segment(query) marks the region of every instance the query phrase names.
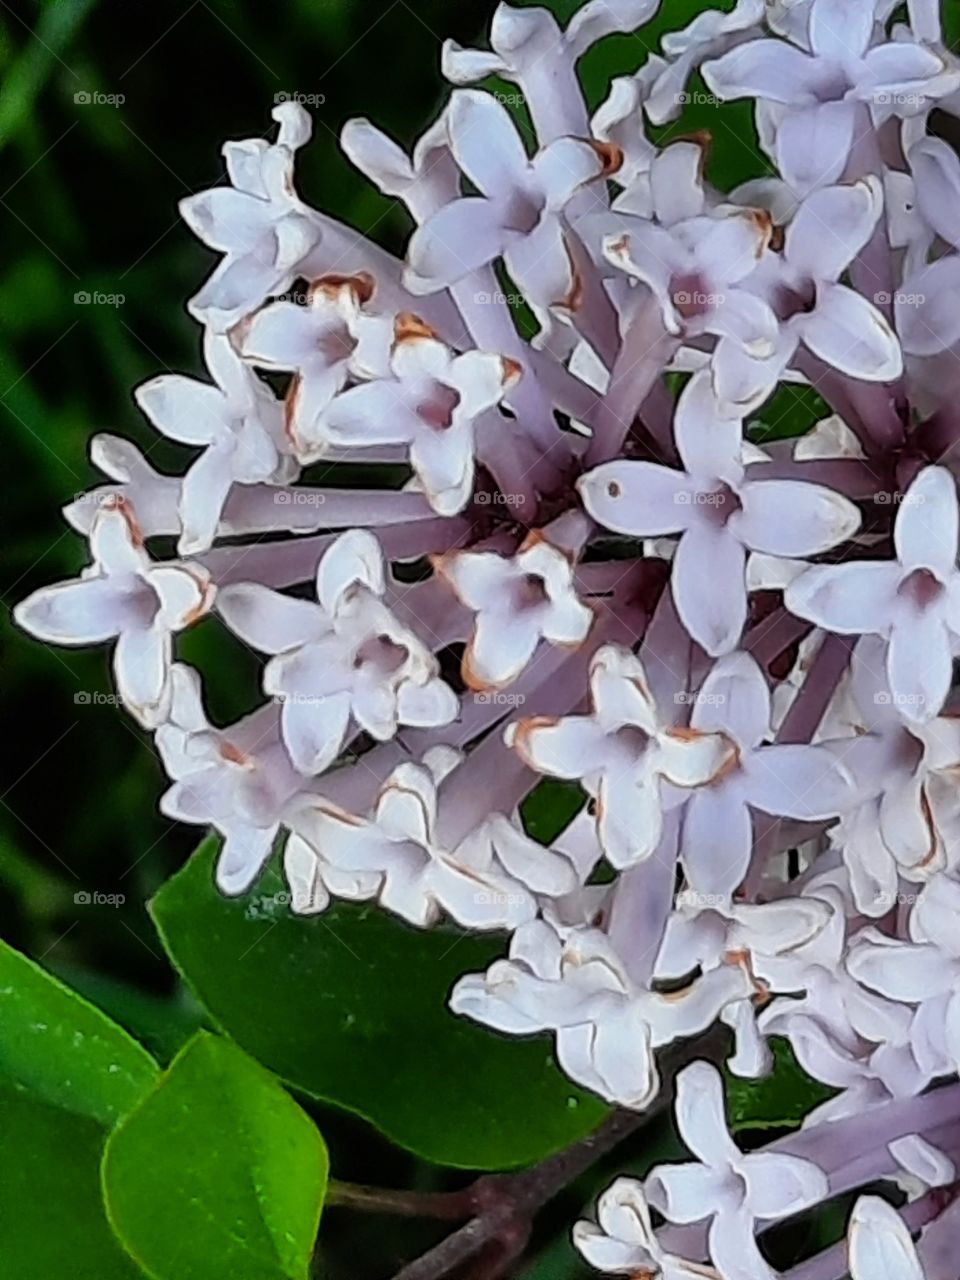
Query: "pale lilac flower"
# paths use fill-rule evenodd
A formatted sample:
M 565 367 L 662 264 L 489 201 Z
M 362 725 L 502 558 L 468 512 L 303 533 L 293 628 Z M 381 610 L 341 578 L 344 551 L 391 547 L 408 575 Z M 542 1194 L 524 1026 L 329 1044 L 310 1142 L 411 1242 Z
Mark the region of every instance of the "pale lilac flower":
M 464 508 L 473 490 L 477 419 L 497 405 L 523 372 L 512 361 L 491 353 L 473 351 L 458 355 L 410 315 L 398 317 L 389 375 L 346 390 L 332 401 L 317 423 L 320 440 L 339 446 L 358 448 L 373 445 L 402 445 L 408 447 L 410 462 L 434 510 L 443 515 L 453 515 Z
M 607 160 L 590 141 L 569 137 L 557 138 L 529 161 L 514 125 L 504 106 L 488 95 L 474 90 L 456 90 L 447 113 L 451 149 L 461 169 L 481 194 L 461 197 L 442 207 L 415 232 L 408 249 L 407 287 L 416 293 L 430 293 L 455 283 L 501 256 L 540 318 L 549 323 L 550 307 L 568 305 L 576 285 L 572 261 L 564 240 L 563 209 L 580 189 L 603 176 Z
M 221 331 L 257 308 L 266 296 L 288 288 L 298 267 L 314 247 L 320 235 L 319 217 L 298 198 L 293 187 L 294 153 L 309 140 L 313 125 L 303 107 L 294 102 L 284 102 L 274 108 L 272 115 L 280 127 L 274 144 L 258 138 L 226 143 L 223 150 L 230 185 L 211 189 L 182 199 L 179 211 L 192 231 L 210 247 L 225 255 L 222 261 L 189 305 L 194 316 Z
M 657 155 L 647 175 L 641 175 L 615 203 L 614 210 L 597 220 L 602 226 L 619 228 L 602 241 L 605 259 L 653 291 L 666 332 L 690 340 L 709 334 L 719 339 L 711 363 L 720 397 L 750 407 L 766 397 L 778 374 L 769 375 L 765 366 L 778 350 L 777 319 L 767 303 L 743 285 L 767 251 L 774 225 L 767 211 L 730 206 L 714 211 L 708 210 L 701 174 L 703 154 L 697 145 L 680 141 Z
M 348 381 L 387 376 L 394 318 L 364 311 L 374 289 L 371 276 L 332 276 L 312 282 L 305 306 L 285 299 L 268 304 L 240 326 L 234 338 L 242 356 L 261 367 L 291 371 L 296 375 L 286 397 L 286 432 L 300 461 L 311 461 L 311 441 L 317 439 L 317 419 L 336 394 L 346 386 Z
M 540 531 L 533 531 L 512 558 L 493 552 L 455 551 L 437 560 L 435 566 L 463 603 L 476 614 L 473 630 L 463 657 L 462 672 L 467 687 L 480 691 L 504 687 L 515 681 L 533 657 L 541 640 L 554 645 L 577 647 L 585 640 L 595 615 L 579 598 L 574 585 L 572 555 Z
M 264 671 L 264 691 L 282 701 L 281 716 L 284 740 L 297 767 L 307 774 L 320 773 L 337 757 L 353 724 L 381 741 L 393 737 L 399 724 L 429 726 L 447 723 L 457 714 L 457 701 L 452 691 L 439 677 L 436 661 L 417 636 L 396 619 L 382 600 L 386 587 L 383 554 L 375 536 L 357 530 L 341 535 L 320 560 L 316 576 L 317 604 L 293 598 L 255 583 L 240 583 L 223 588 L 217 606 L 230 627 L 253 647 L 274 656 Z
M 123 497 L 106 498 L 97 511 L 90 530 L 91 564 L 78 579 L 39 589 L 15 608 L 16 622 L 34 635 L 55 644 L 84 645 L 114 641 L 113 671 L 123 703 L 142 724 L 152 728 L 164 719 L 170 696 L 169 682 L 173 634 L 194 623 L 209 610 L 216 591 L 205 568 L 189 562 L 155 562 L 147 555 L 134 510 Z
M 597 830 L 605 855 L 614 866 L 623 868 L 650 856 L 659 840 L 663 818 L 663 782 L 688 790 L 709 784 L 732 762 L 734 750 L 724 733 L 692 731 L 668 723 L 654 702 L 642 663 L 628 651 L 611 645 L 598 650 L 590 666 L 591 714 L 550 719 L 541 716 L 524 719 L 508 727 L 506 740 L 534 770 L 556 777 L 578 779 L 596 802 Z
M 176 374 L 163 374 L 141 385 L 136 392 L 137 403 L 156 428 L 169 438 L 204 449 L 183 478 L 178 502 L 182 528 L 179 543 L 180 554 L 191 554 L 208 549 L 213 541 L 232 485 L 286 481 L 298 470 L 283 436 L 282 408 L 269 390 L 237 356 L 228 338 L 207 329 L 203 351 L 214 385 Z
M 597 1223 L 579 1221 L 573 1227 L 573 1242 L 590 1265 L 600 1271 L 637 1277 L 648 1275 L 659 1280 L 705 1280 L 709 1273 L 700 1264 L 689 1262 L 663 1249 L 653 1228 L 650 1210 L 641 1184 L 633 1179 L 622 1177 L 615 1180 L 599 1197 L 597 1205 Z
M 667 59 L 665 67 L 659 67 L 643 107 L 653 123 L 662 124 L 677 117 L 688 100 L 686 89 L 691 74 L 707 59 L 715 58 L 759 29 L 767 6 L 762 0 L 738 0 L 731 10 L 703 9 L 684 29 L 665 33 L 660 44 Z M 647 65 L 655 60 L 651 56 Z
M 516 928 L 536 913 L 534 890 L 556 896 L 575 888 L 576 880 L 573 864 L 514 833 L 504 818 L 491 818 L 459 840 L 445 841 L 443 829 L 444 781 L 461 761 L 449 748 L 438 747 L 427 753 L 421 763 L 403 763 L 387 778 L 370 816 L 361 818 L 333 806 L 318 805 L 310 843 L 336 871 L 379 877 L 377 895 L 381 905 L 421 928 L 437 921 L 444 912 L 467 928 Z
M 891 692 L 905 717 L 921 722 L 938 715 L 950 687 L 953 649 L 960 636 L 960 571 L 957 567 L 958 517 L 956 486 L 951 474 L 943 467 L 926 467 L 903 495 L 894 526 L 896 560 L 866 560 L 812 567 L 792 583 L 786 593 L 786 604 L 793 612 L 839 634 L 879 634 L 888 640 L 886 667 Z
M 523 1034 L 546 1030 L 555 1031 L 558 1062 L 572 1079 L 618 1105 L 642 1110 L 650 1104 L 660 1088 L 654 1049 L 677 1039 L 688 1037 L 710 1025 L 726 1005 L 746 999 L 756 990 L 745 968 L 735 963 L 719 966 L 679 991 L 663 995 L 633 981 L 607 935 L 590 926 L 568 929 L 541 920 L 522 925 L 513 936 L 509 959 L 496 961 L 485 974 L 467 975 L 456 984 L 450 998 L 451 1009 L 506 1033 Z
M 721 730 L 733 740 L 737 751 L 734 762 L 710 786 L 694 790 L 684 810 L 681 856 L 691 886 L 700 893 L 730 896 L 746 874 L 754 838 L 751 811 L 801 819 L 815 819 L 835 816 L 849 807 L 854 799 L 850 779 L 842 772 L 837 759 L 822 746 L 765 743 L 770 733 L 771 702 L 768 685 L 757 663 L 742 651 L 718 660 L 696 695 L 690 722 L 699 731 Z
M 868 105 L 875 105 L 887 114 L 902 115 L 918 111 L 927 100 L 947 95 L 957 89 L 958 77 L 935 50 L 906 39 L 872 45 L 875 20 L 875 0 L 813 0 L 809 7 L 809 52 L 779 40 L 765 38 L 740 44 L 717 60 L 703 64 L 703 75 L 711 91 L 722 100 L 750 97 L 790 108 L 780 112 L 776 130 L 775 158 L 782 177 L 796 190 L 807 191 L 840 178 Z
M 465 86 L 495 73 L 517 84 L 532 113 L 541 139 L 548 142 L 565 133 L 582 133 L 586 115 L 574 68 L 578 59 L 594 43 L 610 33 L 633 31 L 650 20 L 658 11 L 660 0 L 589 0 L 573 16 L 563 32 L 548 9 L 537 7 L 515 7 L 503 2 L 497 6 L 491 22 L 490 39 L 492 52 L 463 48 L 450 39 L 442 45 L 442 71 L 452 83 Z
M 204 712 L 199 678 L 194 670 L 178 663 L 173 669 L 171 706 L 168 720 L 156 732 L 157 747 L 172 785 L 161 799 L 161 810 L 168 816 L 190 823 L 213 826 L 225 838 L 217 863 L 217 884 L 225 894 L 244 893 L 259 873 L 305 780 L 294 768 L 281 741 L 275 707 L 254 713 L 225 732 L 211 727 Z
M 586 510 L 607 528 L 641 538 L 682 533 L 672 567 L 672 588 L 678 613 L 693 637 L 713 656 L 730 651 L 737 643 L 746 619 L 745 561 L 748 550 L 782 556 L 808 557 L 824 551 L 855 534 L 861 520 L 854 504 L 829 488 L 800 481 L 765 479 L 762 466 L 756 480 L 742 462 L 742 419 L 724 415 L 711 389 L 709 375 L 705 371 L 693 376 L 678 401 L 675 422 L 676 442 L 685 470 L 678 471 L 656 463 L 627 460 L 607 462 L 587 473 L 579 483 Z
M 708 1241 L 710 1256 L 722 1275 L 733 1280 L 773 1280 L 775 1273 L 759 1252 L 754 1239 L 754 1223 L 783 1218 L 807 1209 L 828 1195 L 828 1182 L 821 1169 L 806 1159 L 769 1152 L 741 1153 L 730 1136 L 725 1120 L 723 1087 L 719 1072 L 703 1061 L 688 1066 L 677 1079 L 676 1120 L 682 1139 L 700 1163 L 656 1166 L 647 1179 L 646 1190 L 650 1203 L 674 1223 L 691 1223 L 710 1219 Z
M 772 365 L 771 387 L 801 343 L 829 365 L 854 378 L 883 382 L 892 381 L 902 373 L 902 356 L 896 334 L 873 303 L 840 280 L 869 241 L 883 209 L 880 185 L 873 177 L 850 185 L 828 186 L 805 197 L 785 231 L 783 252 L 775 267 L 758 272 L 755 285 L 784 321 L 783 332 Z

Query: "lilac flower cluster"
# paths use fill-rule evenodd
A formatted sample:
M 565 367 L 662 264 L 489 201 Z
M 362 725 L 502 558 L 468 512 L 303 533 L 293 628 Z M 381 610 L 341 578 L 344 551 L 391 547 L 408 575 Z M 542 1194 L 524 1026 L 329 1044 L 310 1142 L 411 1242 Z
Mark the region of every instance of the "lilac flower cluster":
M 221 833 L 220 889 L 243 894 L 279 840 L 295 912 L 321 912 L 333 898 L 372 899 L 412 924 L 510 930 L 510 956 L 456 983 L 452 1009 L 510 1035 L 549 1031 L 569 1078 L 624 1107 L 646 1109 L 660 1093 L 656 1050 L 724 1023 L 735 1039 L 729 1070 L 755 1080 L 771 1070 L 770 1036 L 785 1037 L 807 1073 L 837 1091 L 795 1134 L 743 1155 L 727 1133 L 719 1072 L 698 1060 L 677 1080 L 677 1125 L 694 1159 L 613 1184 L 574 1240 L 598 1269 L 666 1280 L 767 1280 L 775 1274 L 756 1241 L 769 1225 L 885 1179 L 907 1192 L 901 1211 L 870 1194 L 857 1201 L 846 1241 L 789 1271 L 790 1280 L 946 1280 L 960 1254 L 960 1083 L 960 722 L 951 685 L 960 642 L 957 463 L 960 320 L 960 159 L 928 126 L 932 109 L 960 116 L 960 61 L 944 48 L 936 3 L 883 0 L 742 0 L 674 32 L 588 116 L 576 62 L 599 38 L 647 23 L 659 0 L 588 0 L 563 31 L 545 9 L 498 7 L 486 50 L 443 47 L 451 98 L 410 155 L 366 119 L 343 129 L 344 152 L 415 224 L 403 261 L 304 204 L 293 185 L 294 161 L 311 128 L 296 102 L 276 107 L 277 137 L 226 143 L 228 183 L 183 201 L 184 220 L 223 259 L 192 301 L 211 381 L 164 374 L 138 389 L 137 402 L 157 431 L 194 449 L 183 476 L 160 475 L 130 442 L 100 435 L 91 453 L 108 482 L 65 510 L 91 548 L 82 578 L 39 590 L 16 610 L 21 626 L 55 644 L 109 643 L 125 708 L 152 732 L 170 780 L 163 812 Z M 653 145 L 647 129 L 678 117 L 695 71 L 717 100 L 753 99 L 759 142 L 776 174 L 722 194 L 705 179 L 706 136 Z M 198 672 L 175 660 L 173 636 L 210 612 L 265 661 L 262 707 L 224 729 L 207 722 Z M 834 412 L 800 439 L 757 445 L 744 426 L 782 382 L 815 386 Z M 526 833 L 518 808 L 546 777 L 580 784 L 589 801 L 549 848 Z M 529 149 L 501 99 L 473 85 L 494 73 L 516 86 L 537 134 Z M 537 326 L 526 341 L 508 299 L 515 290 Z M 147 547 L 162 535 L 177 538 L 178 559 L 158 560 Z

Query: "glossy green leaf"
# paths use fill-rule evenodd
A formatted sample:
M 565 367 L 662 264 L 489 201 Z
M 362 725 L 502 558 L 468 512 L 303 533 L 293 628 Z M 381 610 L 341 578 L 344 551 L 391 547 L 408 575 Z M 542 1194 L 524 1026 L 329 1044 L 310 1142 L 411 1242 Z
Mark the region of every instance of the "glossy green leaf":
M 751 441 L 760 445 L 776 440 L 799 437 L 806 434 L 820 420 L 830 415 L 830 407 L 812 387 L 788 383 L 782 383 L 770 398 L 757 412 L 748 424 Z
M 0 1077 L 22 1085 L 33 1094 L 63 1110 L 86 1116 L 108 1127 L 140 1098 L 156 1077 L 158 1067 L 146 1050 L 101 1012 L 27 958 L 0 941 Z
M 154 1280 L 306 1280 L 327 1181 L 328 1163 L 325 1144 L 310 1120 L 270 1075 L 229 1042 L 202 1031 L 190 1041 L 158 1083 L 109 1137 L 103 1160 L 103 1187 L 110 1221 L 129 1252 Z
M 98 1010 L 24 956 L 0 942 L 0 1132 L 4 1140 L 0 1166 L 0 1274 L 22 1280 L 46 1280 L 67 1275 L 73 1280 L 132 1280 L 141 1274 L 117 1244 L 105 1216 L 99 1192 L 99 1165 L 106 1132 L 152 1085 L 159 1073 L 155 1061 L 129 1035 Z
M 212 1017 L 251 1054 L 304 1092 L 365 1116 L 396 1143 L 438 1163 L 471 1168 L 504 1168 L 531 1162 L 582 1137 L 602 1120 L 608 1108 L 570 1084 L 555 1065 L 547 1038 L 506 1038 L 450 1013 L 445 1004 L 452 984 L 463 973 L 485 969 L 504 949 L 503 940 L 441 930 L 415 931 L 376 907 L 340 904 L 312 920 L 291 915 L 280 879 L 271 869 L 247 898 L 230 900 L 218 895 L 211 880 L 216 844 L 209 840 L 155 898 L 152 911 L 167 950 Z
M 526 832 L 535 840 L 546 845 L 551 844 L 566 828 L 587 802 L 587 795 L 579 783 L 545 777 L 532 790 L 521 805 L 521 814 Z
M 4 1142 L 0 1170 L 0 1274 L 14 1280 L 137 1280 L 143 1275 L 116 1240 L 105 1217 L 100 1192 L 99 1167 L 105 1133 L 100 1124 L 87 1116 L 67 1111 L 11 1082 L 0 1080 L 0 1133 Z
M 731 1128 L 734 1132 L 753 1129 L 798 1127 L 811 1110 L 834 1096 L 835 1091 L 808 1076 L 797 1061 L 787 1041 L 778 1038 L 771 1041 L 774 1058 L 774 1068 L 768 1076 L 760 1080 L 743 1079 L 726 1073 L 727 1110 Z

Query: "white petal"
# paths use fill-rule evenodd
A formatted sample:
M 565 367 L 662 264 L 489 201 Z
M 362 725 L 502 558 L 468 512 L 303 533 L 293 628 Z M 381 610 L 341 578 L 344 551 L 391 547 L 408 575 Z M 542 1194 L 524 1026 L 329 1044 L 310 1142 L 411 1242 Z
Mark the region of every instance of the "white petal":
M 895 320 L 904 351 L 919 356 L 928 356 L 953 347 L 960 341 L 960 310 L 955 305 L 960 285 L 960 255 L 950 254 L 924 267 L 908 278 L 895 297 Z
M 959 521 L 956 484 L 950 472 L 944 467 L 928 466 L 919 473 L 903 496 L 896 518 L 894 529 L 894 543 L 898 557 L 906 569 L 932 568 L 945 579 L 956 569 Z
M 813 193 L 804 200 L 786 231 L 784 254 L 791 267 L 809 279 L 836 281 L 869 240 L 882 209 L 882 191 L 875 179 L 847 185 L 831 186 Z
M 841 284 L 827 284 L 818 288 L 816 308 L 804 318 L 800 331 L 804 342 L 813 353 L 841 372 L 866 380 L 883 382 L 895 380 L 902 372 L 902 356 L 897 338 L 880 312 L 861 295 Z
M 713 1168 L 720 1169 L 739 1163 L 741 1156 L 730 1135 L 727 1127 L 722 1079 L 716 1069 L 706 1062 L 697 1061 L 684 1069 L 677 1077 L 675 1112 L 678 1127 L 686 1145 L 701 1162 Z
M 448 125 L 452 147 L 457 163 L 473 184 L 490 199 L 507 198 L 528 181 L 529 165 L 519 134 L 508 112 L 501 102 L 488 93 L 474 90 L 459 90 L 452 93 L 448 113 Z
M 604 526 L 617 532 L 644 537 L 655 537 L 679 531 L 685 527 L 690 518 L 692 495 L 691 482 L 685 474 L 654 463 L 635 461 L 616 461 L 603 464 L 586 473 L 578 482 L 578 488 L 587 511 Z
M 848 1239 L 849 1264 L 852 1280 L 926 1280 L 908 1230 L 896 1210 L 878 1197 L 864 1196 L 857 1201 L 850 1219 Z
M 180 512 L 182 528 L 178 549 L 181 555 L 188 555 L 207 550 L 213 543 L 226 501 L 234 482 L 233 461 L 234 455 L 232 441 L 222 445 L 210 445 L 191 466 L 183 478 L 180 496 Z
M 812 106 L 791 109 L 778 125 L 776 147 L 777 161 L 782 177 L 791 189 L 801 195 L 827 183 L 835 182 L 844 173 L 856 126 L 856 105 L 852 102 L 819 102 Z
M 222 587 L 217 598 L 217 609 L 229 628 L 246 643 L 263 653 L 278 654 L 319 639 L 329 630 L 329 623 L 315 604 L 274 591 L 257 583 L 235 583 Z
M 135 392 L 135 398 L 139 406 L 157 428 L 170 438 L 186 444 L 203 445 L 220 438 L 229 430 L 229 417 L 224 395 L 219 388 L 181 375 L 171 374 L 157 377 L 141 385 Z
M 728 531 L 698 525 L 687 530 L 679 542 L 673 563 L 671 584 L 674 601 L 682 623 L 693 638 L 713 657 L 731 651 L 737 644 L 748 616 L 745 581 L 745 551 L 741 543 Z
M 377 595 L 383 595 L 385 588 L 385 571 L 383 551 L 376 537 L 367 530 L 351 529 L 340 535 L 325 553 L 319 564 L 317 572 L 317 592 L 319 603 L 330 616 L 336 613 L 346 592 L 357 583 Z
M 503 251 L 506 237 L 500 209 L 491 201 L 481 197 L 464 197 L 444 206 L 415 231 L 407 247 L 408 275 L 406 282 L 411 291 L 419 293 L 431 292 L 454 283 L 500 256 Z
M 785 596 L 786 607 L 792 612 L 825 628 L 843 634 L 887 634 L 895 609 L 896 594 L 903 572 L 897 564 L 879 561 L 871 562 L 864 561 L 831 566 L 815 566 L 807 570 L 788 586 Z
M 170 632 L 158 622 L 151 626 L 127 629 L 119 635 L 114 655 L 114 671 L 118 689 L 125 703 L 136 717 L 149 727 L 155 726 L 162 714 L 172 654 Z
M 224 831 L 225 840 L 217 862 L 216 873 L 217 886 L 224 894 L 232 896 L 244 893 L 254 881 L 270 853 L 280 827 L 258 828 L 245 824 L 230 827 Z
M 730 896 L 742 881 L 748 868 L 753 841 L 752 819 L 738 788 L 721 785 L 696 791 L 688 802 L 684 812 L 683 837 L 680 853 L 691 888 L 698 894 Z
M 683 389 L 676 406 L 674 425 L 677 448 L 689 475 L 704 486 L 713 486 L 718 481 L 736 482 L 741 475 L 742 418 L 724 414 L 712 388 L 709 370 L 694 375 Z
M 899 619 L 891 629 L 886 670 L 897 707 L 908 720 L 921 723 L 939 714 L 951 688 L 953 658 L 951 637 L 944 620 L 935 610 L 931 609 L 908 620 Z
M 14 618 L 20 626 L 38 638 L 50 642 L 64 644 L 94 644 L 114 638 L 130 620 L 129 592 L 106 578 L 91 578 L 41 588 L 19 603 L 14 610 Z
M 738 537 L 752 550 L 777 556 L 806 557 L 820 554 L 853 536 L 860 527 L 861 519 L 858 508 L 846 498 L 827 487 L 802 481 L 778 480 L 759 480 L 742 486 L 739 495 L 743 510 L 731 521 Z
M 829 1183 L 821 1169 L 810 1160 L 767 1152 L 759 1152 L 744 1157 L 742 1171 L 748 1182 L 748 1201 L 751 1213 L 761 1219 L 775 1219 L 799 1213 L 829 1196 Z
M 756 97 L 787 104 L 813 102 L 818 68 L 814 60 L 800 50 L 779 40 L 757 39 L 739 45 L 720 58 L 704 64 L 702 72 L 710 90 L 723 100 L 745 97 Z
M 813 51 L 824 58 L 833 58 L 841 61 L 856 58 L 863 54 L 870 42 L 874 26 L 874 13 L 876 6 L 873 0 L 814 0 L 810 7 L 809 37 Z

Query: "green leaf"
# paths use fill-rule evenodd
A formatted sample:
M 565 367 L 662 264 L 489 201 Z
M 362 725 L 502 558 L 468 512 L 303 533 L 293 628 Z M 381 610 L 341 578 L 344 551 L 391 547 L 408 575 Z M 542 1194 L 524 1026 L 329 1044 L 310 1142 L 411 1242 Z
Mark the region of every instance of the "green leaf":
M 760 1080 L 743 1079 L 726 1072 L 726 1091 L 728 1116 L 732 1132 L 755 1129 L 798 1127 L 809 1112 L 835 1095 L 835 1091 L 814 1080 L 799 1065 L 788 1042 L 778 1037 L 770 1040 L 774 1056 L 774 1068 L 768 1076 Z
M 270 1075 L 229 1042 L 201 1031 L 190 1041 L 158 1083 L 110 1136 L 103 1157 L 103 1184 L 109 1219 L 128 1251 L 155 1280 L 306 1280 L 327 1182 L 328 1166 L 326 1147 L 312 1123 Z
M 504 1168 L 529 1163 L 584 1136 L 608 1114 L 603 1103 L 573 1087 L 556 1068 L 547 1039 L 504 1037 L 450 1013 L 446 1006 L 449 989 L 461 974 L 484 969 L 503 951 L 503 940 L 442 930 L 416 931 L 371 905 L 340 904 L 310 920 L 290 915 L 279 876 L 268 870 L 252 895 L 240 900 L 220 897 L 211 880 L 217 845 L 211 840 L 162 888 L 151 909 L 167 950 L 214 1020 L 255 1057 L 305 1093 L 365 1116 L 397 1144 L 435 1162 L 466 1168 Z
M 531 838 L 545 845 L 551 844 L 564 830 L 586 804 L 587 795 L 578 783 L 544 777 L 528 795 L 521 806 L 521 814 L 526 831 Z
M 748 425 L 751 441 L 760 445 L 768 442 L 805 435 L 818 421 L 830 415 L 831 409 L 812 387 L 787 383 L 782 383 L 751 420 Z
M 157 1065 L 141 1046 L 102 1013 L 28 959 L 0 941 L 0 1131 L 3 1135 L 3 1159 L 0 1163 L 0 1257 L 4 1274 L 21 1280 L 46 1280 L 67 1275 L 73 1280 L 134 1280 L 140 1273 L 117 1244 L 106 1220 L 99 1192 L 99 1164 L 107 1129 L 136 1103 L 158 1076 Z M 56 1228 L 51 1229 L 51 1206 Z
M 68 1112 L 12 1083 L 0 1080 L 0 1132 L 3 1136 L 3 1158 L 0 1162 L 0 1255 L 3 1275 L 15 1280 L 142 1280 L 142 1273 L 124 1253 L 106 1221 L 100 1194 L 99 1167 L 105 1132 L 96 1121 L 84 1115 Z
M 89 1117 L 108 1128 L 137 1101 L 157 1076 L 157 1065 L 145 1049 L 102 1013 L 27 958 L 0 941 L 0 1076 L 19 1084 L 38 1097 L 62 1110 Z

